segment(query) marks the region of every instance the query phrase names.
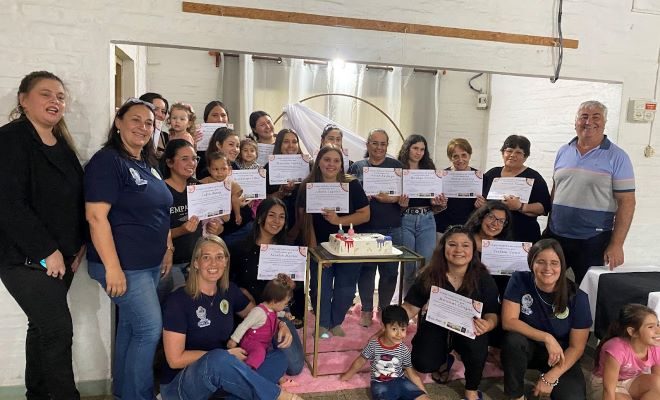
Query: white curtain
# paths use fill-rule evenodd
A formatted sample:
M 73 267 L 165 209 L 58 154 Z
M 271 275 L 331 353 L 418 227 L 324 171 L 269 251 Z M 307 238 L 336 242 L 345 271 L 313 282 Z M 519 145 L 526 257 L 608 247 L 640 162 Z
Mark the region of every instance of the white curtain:
M 243 136 L 250 132 L 248 118 L 252 111 L 263 110 L 269 113 L 275 121 L 283 112 L 298 112 L 298 116 L 288 116 L 289 122 L 301 117 L 302 109 L 291 106 L 308 97 L 325 93 L 338 93 L 352 95 L 371 102 L 389 116 L 400 129 L 404 138 L 412 133 L 423 134 L 427 139 L 433 155 L 439 126 L 438 115 L 441 74 L 415 71 L 411 68 L 396 67 L 386 70 L 369 67 L 363 64 L 348 63 L 323 65 L 308 63 L 301 59 L 283 58 L 279 62 L 272 60 L 253 59 L 251 55 L 241 55 L 237 57 L 222 57 L 220 97 L 228 107 L 232 123 Z M 396 129 L 381 112 L 363 101 L 341 96 L 323 96 L 306 101 L 302 104 L 320 115 L 306 117 L 309 123 L 303 124 L 305 132 L 298 132 L 306 137 L 313 149 L 317 148 L 323 126 L 321 117 L 344 128 L 346 132 L 356 133 L 356 137 L 365 138 L 369 131 L 375 128 L 381 128 L 387 131 L 390 137 L 389 154 L 397 154 L 403 140 Z M 348 143 L 351 159 L 361 159 L 364 153 L 364 141 L 351 138 Z M 282 117 L 275 130 L 284 126 Z M 354 150 L 353 146 L 363 146 Z

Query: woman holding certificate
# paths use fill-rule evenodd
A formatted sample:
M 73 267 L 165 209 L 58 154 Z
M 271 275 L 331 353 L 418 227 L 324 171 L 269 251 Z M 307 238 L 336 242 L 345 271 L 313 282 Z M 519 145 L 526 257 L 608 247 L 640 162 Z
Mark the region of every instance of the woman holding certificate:
M 32 399 L 79 399 L 72 366 L 72 349 L 73 327 L 66 296 L 83 255 L 86 232 L 83 197 L 83 174 L 70 133 L 64 119 L 68 96 L 61 79 L 48 71 L 36 71 L 24 76 L 19 86 L 16 106 L 10 115 L 11 122 L 1 127 L 3 166 L 0 170 L 2 186 L 0 193 L 0 278 L 8 292 L 16 301 L 26 315 L 28 322 L 25 350 L 25 377 L 26 397 Z M 15 329 L 8 328 L 10 343 L 20 335 Z M 9 324 L 8 318 L 2 322 Z
M 379 276 L 378 292 L 379 296 L 379 309 L 381 310 L 390 305 L 396 287 L 398 272 L 398 263 L 366 263 L 362 265 L 358 286 L 362 310 L 360 321 L 361 326 L 369 327 L 372 323 L 373 315 L 373 298 L 375 282 L 376 268 L 378 268 Z M 394 245 L 402 245 L 401 218 L 400 208 L 398 204 L 399 196 L 392 196 L 382 192 L 370 197 L 370 210 L 374 217 L 365 226 L 365 231 L 390 236 Z M 402 164 L 397 160 L 386 156 L 389 138 L 386 132 L 381 129 L 373 129 L 367 137 L 367 150 L 368 158 L 357 161 L 349 168 L 349 173 L 354 176 L 364 185 L 364 168 L 403 168 Z
M 504 374 L 504 392 L 511 399 L 524 399 L 524 376 L 528 367 L 542 372 L 534 388 L 534 396 L 549 396 L 554 400 L 584 400 L 586 396 L 586 384 L 580 363 L 589 335 L 592 319 L 587 295 L 566 277 L 566 265 L 562 248 L 555 239 L 542 239 L 533 245 L 528 255 L 529 271 L 514 272 L 506 289 L 502 304 L 502 325 L 505 331 L 501 355 Z
M 517 241 L 534 243 L 542 237 L 536 217 L 549 214 L 551 206 L 551 200 L 546 181 L 538 172 L 528 167 L 524 164 L 530 154 L 531 143 L 526 137 L 518 135 L 512 135 L 506 138 L 500 150 L 502 154 L 504 165 L 500 167 L 494 167 L 484 174 L 484 182 L 483 195 L 476 200 L 475 205 L 481 207 L 489 197 L 488 194 L 495 189 L 493 185 L 497 178 L 519 178 L 510 181 L 512 186 L 502 186 L 497 188 L 497 193 L 504 193 L 496 200 L 501 200 L 512 213 L 512 240 Z M 524 199 L 528 194 L 529 200 Z M 531 183 L 531 192 L 528 190 Z
M 246 291 L 254 304 L 260 304 L 262 300 L 262 294 L 268 282 L 267 280 L 258 280 L 259 264 L 261 245 L 287 245 L 286 228 L 287 215 L 283 201 L 272 197 L 261 202 L 257 209 L 257 213 L 252 233 L 234 252 L 231 258 L 230 280 Z M 295 322 L 286 317 L 280 320 L 287 324 L 292 335 L 292 345 L 283 350 L 288 360 L 287 375 L 297 375 L 301 372 L 304 365 L 304 357 L 301 343 L 296 330 Z M 289 310 L 290 314 L 296 317 L 301 327 L 304 309 L 304 285 L 297 285 Z
M 236 159 L 239 153 L 239 146 L 240 140 L 238 135 L 232 128 L 222 127 L 216 130 L 211 138 L 207 152 L 207 169 L 216 168 L 214 172 L 209 178 L 215 181 L 221 181 L 215 178 L 221 177 L 223 182 L 232 169 L 240 169 L 236 163 Z M 240 223 L 236 221 L 236 215 L 232 209 L 229 221 L 224 224 L 222 233 L 222 237 L 230 248 L 239 243 L 247 236 L 252 228 L 253 218 L 252 211 L 249 204 L 243 204 L 240 208 Z M 229 162 L 229 165 L 218 160 L 210 161 L 210 155 L 218 152 L 222 153 L 226 157 L 219 157 Z M 214 234 L 219 235 L 221 231 L 210 229 L 207 225 L 207 232 Z M 217 175 L 214 179 L 212 175 Z M 228 168 L 222 171 L 218 170 Z
M 225 105 L 222 101 L 217 100 L 213 100 L 204 107 L 203 118 L 204 123 L 229 123 L 229 114 Z M 202 151 L 197 150 L 197 154 L 200 158 L 196 170 L 196 178 L 200 180 L 210 175 L 207 170 L 206 157 L 206 150 Z
M 301 222 L 302 238 L 303 243 L 310 247 L 314 247 L 328 240 L 329 236 L 336 233 L 340 224 L 347 228 L 351 224 L 356 227 L 369 221 L 370 217 L 369 201 L 358 180 L 346 175 L 343 166 L 342 153 L 339 148 L 332 146 L 325 146 L 319 152 L 309 176 L 302 182 L 297 203 L 298 220 Z M 346 336 L 341 326 L 345 318 L 346 313 L 352 304 L 356 286 L 360 273 L 360 264 L 348 263 L 340 264 L 326 265 L 322 272 L 322 286 L 320 296 L 321 309 L 315 311 L 320 324 L 320 337 L 329 338 L 331 334 L 335 336 Z M 310 214 L 306 212 L 307 203 L 312 201 L 319 202 L 319 199 L 311 199 L 307 197 L 307 183 L 347 183 L 349 188 L 348 199 L 348 213 L 340 214 L 328 208 L 324 208 L 323 212 Z M 317 264 L 312 262 L 310 290 L 313 305 L 316 306 L 317 286 Z
M 286 226 L 290 230 L 296 225 L 296 210 L 295 205 L 298 193 L 299 184 L 290 181 L 286 184 L 276 185 L 267 184 L 267 193 L 268 197 L 274 197 L 282 200 L 286 206 L 286 210 L 288 219 Z M 291 129 L 285 128 L 278 132 L 274 144 L 273 155 L 289 155 L 302 154 L 297 133 Z M 266 164 L 264 168 L 269 172 L 269 164 Z M 271 176 L 268 172 L 266 176 Z
M 475 202 L 473 198 L 447 198 L 447 207 L 435 215 L 436 227 L 437 234 L 442 234 L 450 225 L 460 225 L 465 224 L 471 214 L 475 209 Z M 452 165 L 444 170 L 451 171 L 478 171 L 474 168 L 470 167 L 470 161 L 473 150 L 470 144 L 466 139 L 460 138 L 451 139 L 447 146 L 447 156 Z
M 483 398 L 478 390 L 488 351 L 488 333 L 497 326 L 499 308 L 497 286 L 485 267 L 474 254 L 476 245 L 470 231 L 461 226 L 453 226 L 448 229 L 442 237 L 430 260 L 420 272 L 407 294 L 403 305 L 411 319 L 418 314 L 418 330 L 412 340 L 412 361 L 414 369 L 423 373 L 431 373 L 434 380 L 440 383 L 445 383 L 454 360 L 450 353 L 453 349 L 459 353 L 465 366 L 465 400 L 475 400 Z M 430 308 L 424 309 L 431 296 L 432 285 L 465 297 L 474 304 L 474 300 L 483 303 L 480 318 L 475 317 L 472 321 L 475 338 L 471 339 L 433 323 L 426 318 L 426 314 L 436 311 Z
M 432 256 L 436 243 L 436 229 L 434 211 L 438 211 L 446 206 L 446 201 L 441 195 L 434 198 L 410 198 L 404 193 L 399 199 L 399 205 L 403 214 L 402 219 L 403 245 L 420 254 L 428 261 Z M 426 140 L 422 135 L 410 135 L 404 142 L 399 152 L 398 159 L 405 169 L 426 169 L 435 170 L 435 165 L 431 159 Z M 416 270 L 416 263 L 407 262 L 404 266 L 403 292 L 404 296 L 415 280 Z
M 290 346 L 291 336 L 286 324 L 279 323 L 276 349 L 267 353 L 264 362 L 255 370 L 243 362 L 246 358 L 246 352 L 240 346 L 227 351 L 227 343 L 234 328 L 235 315 L 246 316 L 254 306 L 238 287 L 229 281 L 228 270 L 230 255 L 224 242 L 214 234 L 198 240 L 194 249 L 189 276 L 185 287 L 178 289 L 169 296 L 163 311 L 163 343 L 167 362 L 161 375 L 161 395 L 164 400 L 206 400 L 220 389 L 238 399 L 293 400 L 301 398 L 279 388 L 277 383 L 286 370 L 286 357 L 280 349 Z
M 156 290 L 160 277 L 168 274 L 172 263 L 173 246 L 170 235 L 170 210 L 173 200 L 170 192 L 158 173 L 152 137 L 155 124 L 153 104 L 130 98 L 117 112 L 104 147 L 95 154 L 86 166 L 84 179 L 86 215 L 90 227 L 91 239 L 87 253 L 89 275 L 101 285 L 119 309 L 113 365 L 113 393 L 116 398 L 153 400 L 153 371 L 152 364 L 156 347 L 161 335 L 162 323 L 160 306 Z

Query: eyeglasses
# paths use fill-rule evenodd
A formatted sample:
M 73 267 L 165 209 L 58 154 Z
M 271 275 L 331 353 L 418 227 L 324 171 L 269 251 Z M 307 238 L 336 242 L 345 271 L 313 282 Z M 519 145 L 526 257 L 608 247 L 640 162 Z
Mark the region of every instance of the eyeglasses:
M 156 108 L 155 107 L 152 103 L 147 102 L 134 97 L 131 97 L 126 100 L 122 107 L 131 104 L 141 104 L 146 106 L 153 112 L 155 112 Z
M 495 223 L 495 225 L 502 226 L 502 227 L 507 225 L 508 223 L 507 219 L 505 218 L 497 218 L 494 214 L 490 213 L 487 213 L 485 217 L 488 222 L 491 223 Z
M 512 148 L 508 148 L 503 151 L 503 153 L 508 156 L 513 155 L 514 155 L 518 157 L 526 157 L 524 151 L 520 150 L 510 149 Z

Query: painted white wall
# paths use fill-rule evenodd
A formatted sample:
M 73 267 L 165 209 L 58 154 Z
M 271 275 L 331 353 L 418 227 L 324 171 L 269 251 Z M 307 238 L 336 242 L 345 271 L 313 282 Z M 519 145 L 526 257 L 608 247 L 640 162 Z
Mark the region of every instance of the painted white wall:
M 544 47 L 313 26 L 198 15 L 182 13 L 180 1 L 146 1 L 83 2 L 72 0 L 26 0 L 19 2 L 4 2 L 0 8 L 0 48 L 4 49 L 0 69 L 0 110 L 7 114 L 14 105 L 17 83 L 29 71 L 43 69 L 53 71 L 65 79 L 71 92 L 67 120 L 84 157 L 88 158 L 103 142 L 113 110 L 112 72 L 110 68 L 115 57 L 111 41 L 245 51 L 327 59 L 340 58 L 351 61 L 485 71 L 540 76 L 551 76 L 552 50 Z M 629 98 L 653 98 L 660 41 L 660 21 L 656 15 L 632 13 L 630 1 L 603 0 L 596 2 L 567 1 L 564 5 L 564 35 L 581 41 L 578 49 L 565 51 L 563 77 L 623 82 L 622 111 Z M 515 0 L 411 0 L 404 3 L 392 0 L 367 0 L 356 2 L 349 0 L 261 0 L 258 7 L 301 12 L 550 36 L 553 31 L 553 2 L 542 0 L 519 1 Z M 660 215 L 654 206 L 660 201 L 660 189 L 655 183 L 660 162 L 658 157 L 646 159 L 641 155 L 651 129 L 649 125 L 628 123 L 622 120 L 619 125 L 618 142 L 632 157 L 637 177 L 637 213 L 625 247 L 627 260 L 637 264 L 657 262 L 653 253 L 660 229 Z M 71 307 L 76 321 L 76 358 L 85 357 L 85 368 L 77 367 L 77 378 L 83 381 L 109 378 L 109 303 L 82 270 L 73 286 Z M 0 331 L 0 353 L 8 370 L 0 372 L 0 386 L 20 385 L 22 381 L 23 345 L 22 314 L 4 290 L 0 289 L 1 319 L 5 328 L 12 320 L 16 328 Z M 248 0 L 205 0 L 209 3 L 253 7 L 255 2 Z M 660 147 L 659 129 L 656 123 L 652 144 Z

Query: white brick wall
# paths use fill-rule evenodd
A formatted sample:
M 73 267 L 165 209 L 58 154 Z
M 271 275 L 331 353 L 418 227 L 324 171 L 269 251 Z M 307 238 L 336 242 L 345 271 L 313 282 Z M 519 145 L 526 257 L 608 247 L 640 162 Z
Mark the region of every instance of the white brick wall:
M 133 0 L 100 1 L 52 0 L 5 1 L 0 4 L 0 45 L 3 51 L 0 66 L 0 111 L 6 114 L 14 105 L 16 88 L 21 77 L 32 70 L 45 69 L 55 72 L 67 81 L 71 95 L 67 117 L 84 158 L 89 157 L 103 141 L 112 112 L 112 65 L 114 49 L 110 42 L 165 44 L 332 59 L 338 57 L 351 61 L 424 66 L 542 76 L 551 76 L 551 49 L 540 47 L 301 25 L 184 14 L 179 1 Z M 564 34 L 581 42 L 578 50 L 566 50 L 562 74 L 566 77 L 623 82 L 622 112 L 629 97 L 652 97 L 660 42 L 660 24 L 657 16 L 630 13 L 630 1 L 603 0 L 596 2 L 564 2 Z M 552 2 L 541 0 L 520 1 L 516 0 L 415 0 L 404 2 L 389 0 L 369 0 L 361 1 L 261 0 L 258 7 L 295 11 L 541 35 L 552 35 Z M 110 310 L 108 300 L 81 270 L 72 288 L 71 303 L 76 326 L 74 342 L 77 378 L 83 381 L 109 378 L 109 330 Z M 653 250 L 660 230 L 660 216 L 655 207 L 660 199 L 657 178 L 659 158 L 643 159 L 642 152 L 650 131 L 650 126 L 620 121 L 618 143 L 630 153 L 636 169 L 639 190 L 636 219 L 626 245 L 626 259 L 633 263 L 656 263 Z M 1 312 L 0 351 L 4 358 L 0 372 L 0 386 L 21 385 L 22 379 L 23 353 L 22 314 L 4 290 L 0 289 Z M 217 0 L 222 4 L 253 7 L 252 0 Z M 653 144 L 660 147 L 659 129 L 656 123 Z

